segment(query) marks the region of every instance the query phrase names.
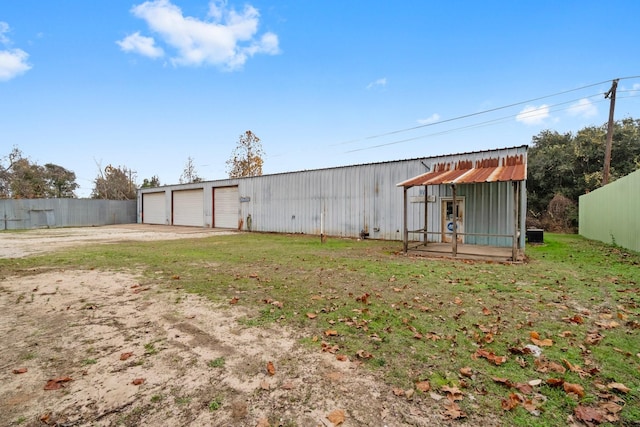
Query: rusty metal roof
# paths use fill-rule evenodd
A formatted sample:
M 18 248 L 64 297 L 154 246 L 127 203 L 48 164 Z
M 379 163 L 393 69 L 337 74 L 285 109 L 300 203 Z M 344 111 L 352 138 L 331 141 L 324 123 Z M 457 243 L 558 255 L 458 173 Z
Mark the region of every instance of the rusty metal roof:
M 432 171 L 418 176 L 398 184 L 398 186 L 407 187 L 432 185 L 447 184 L 464 184 L 507 181 L 522 181 L 526 179 L 526 157 L 521 154 L 519 155 L 489 158 L 477 160 L 460 160 L 456 162 L 448 162 L 436 164 Z

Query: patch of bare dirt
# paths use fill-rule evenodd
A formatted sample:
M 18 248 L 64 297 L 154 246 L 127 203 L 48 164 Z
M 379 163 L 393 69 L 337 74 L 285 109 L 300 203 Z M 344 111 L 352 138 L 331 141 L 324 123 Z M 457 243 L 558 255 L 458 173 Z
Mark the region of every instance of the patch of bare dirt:
M 0 258 L 16 258 L 80 245 L 112 243 L 126 241 L 147 241 L 210 237 L 214 235 L 230 234 L 235 232 L 234 230 L 140 224 L 123 224 L 110 226 L 43 229 L 37 229 L 14 232 L 0 232 Z
M 249 314 L 239 305 L 217 305 L 203 298 L 154 284 L 141 286 L 134 273 L 130 274 L 100 271 L 47 271 L 15 277 L 5 277 L 0 282 L 0 425 L 43 426 L 323 426 L 423 426 L 446 425 L 447 399 L 443 396 L 417 392 L 410 397 L 399 395 L 351 355 L 350 360 L 338 361 L 335 355 L 300 345 L 301 333 L 276 324 L 271 327 L 248 327 L 240 320 Z M 133 240 L 203 237 L 220 231 L 179 227 L 118 226 L 94 228 L 46 230 L 0 234 L 0 256 L 19 256 L 80 244 Z M 467 425 L 498 425 L 494 421 L 470 419 Z M 465 425 L 456 419 L 455 426 Z

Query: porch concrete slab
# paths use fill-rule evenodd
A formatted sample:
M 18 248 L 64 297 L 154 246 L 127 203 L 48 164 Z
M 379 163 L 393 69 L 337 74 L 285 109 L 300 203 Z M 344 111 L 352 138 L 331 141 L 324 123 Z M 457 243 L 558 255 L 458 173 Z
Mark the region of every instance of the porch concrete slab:
M 512 247 L 500 247 L 480 245 L 457 244 L 457 255 L 454 257 L 451 243 L 433 243 L 429 242 L 426 246 L 421 244 L 418 246 L 409 243 L 408 254 L 420 256 L 457 259 L 467 259 L 506 262 L 522 262 L 524 259 L 521 249 L 516 260 L 512 259 Z

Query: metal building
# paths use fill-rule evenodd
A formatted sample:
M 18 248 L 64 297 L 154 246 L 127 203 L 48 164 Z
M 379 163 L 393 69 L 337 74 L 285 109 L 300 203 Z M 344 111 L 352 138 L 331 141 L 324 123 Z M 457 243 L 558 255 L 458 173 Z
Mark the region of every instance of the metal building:
M 436 170 L 438 165 L 455 164 L 518 156 L 526 167 L 527 146 L 468 153 L 312 170 L 140 189 L 138 193 L 138 222 L 142 223 L 240 229 L 256 231 L 370 238 L 401 241 L 405 238 L 404 227 L 410 230 L 423 228 L 426 217 L 429 233 L 414 234 L 413 239 L 440 242 L 450 239 L 449 223 L 453 197 L 451 185 L 447 182 L 424 186 L 412 186 L 404 191 L 398 184 Z M 460 185 L 456 201 L 459 211 L 466 214 L 458 216 L 457 230 L 466 243 L 511 247 L 514 227 L 523 225 L 526 208 L 526 190 L 523 179 L 517 190 L 508 182 L 486 180 L 468 185 Z M 522 213 L 522 220 L 514 222 L 512 212 L 515 207 Z M 520 247 L 524 247 L 524 231 L 517 240 Z M 405 212 L 405 193 L 407 199 Z

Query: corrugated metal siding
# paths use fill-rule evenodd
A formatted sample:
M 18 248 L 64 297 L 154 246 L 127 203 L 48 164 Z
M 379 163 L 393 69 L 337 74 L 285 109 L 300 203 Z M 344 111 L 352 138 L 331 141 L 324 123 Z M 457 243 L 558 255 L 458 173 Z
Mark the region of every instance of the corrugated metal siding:
M 403 240 L 403 189 L 396 186 L 398 182 L 402 182 L 425 172 L 426 168 L 442 162 L 455 162 L 461 159 L 482 159 L 488 155 L 483 152 L 361 165 L 260 176 L 163 187 L 167 198 L 175 190 L 204 188 L 205 225 L 213 224 L 212 213 L 206 210 L 212 205 L 213 188 L 238 185 L 241 215 L 246 230 L 247 216 L 252 215 L 252 230 L 270 232 L 320 234 L 322 230 L 327 235 L 335 236 L 358 237 L 361 231 L 368 231 L 370 239 Z M 507 183 L 483 184 L 472 194 L 470 189 L 459 190 L 465 192 L 467 219 L 465 231 L 472 232 L 475 226 L 485 220 L 471 221 L 474 206 L 488 206 L 495 203 L 501 204 L 482 216 L 492 219 L 491 225 L 501 234 L 513 234 L 509 224 L 512 210 L 507 211 L 505 205 L 513 202 L 512 187 Z M 429 231 L 440 231 L 440 197 L 451 196 L 450 185 L 434 185 L 427 188 L 428 195 L 436 199 L 428 204 Z M 408 229 L 413 230 L 423 227 L 425 203 L 408 203 Z M 491 155 L 526 155 L 526 147 L 517 147 L 512 149 L 492 150 Z M 424 187 L 409 188 L 407 193 L 409 198 L 424 197 Z M 439 236 L 431 235 L 429 241 L 439 241 Z M 159 189 L 140 189 L 141 194 Z M 498 199 L 506 197 L 504 201 Z
M 632 250 L 640 252 L 640 169 L 609 184 L 579 198 L 579 234 L 587 238 L 608 243 L 613 243 Z
M 84 199 L 5 199 L 0 201 L 0 230 L 10 230 L 52 227 L 91 226 L 136 223 L 136 200 L 123 201 Z
M 526 179 L 526 158 L 525 154 L 507 155 L 500 157 L 490 157 L 488 153 L 471 153 L 467 158 L 433 164 L 431 171 L 400 183 L 399 186 L 409 187 L 419 185 L 460 184 L 511 181 L 522 181 Z

